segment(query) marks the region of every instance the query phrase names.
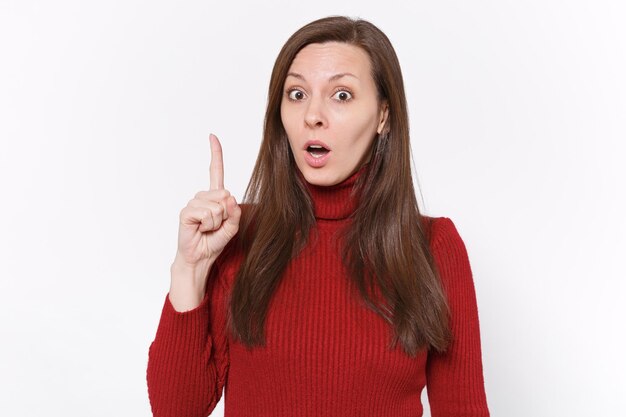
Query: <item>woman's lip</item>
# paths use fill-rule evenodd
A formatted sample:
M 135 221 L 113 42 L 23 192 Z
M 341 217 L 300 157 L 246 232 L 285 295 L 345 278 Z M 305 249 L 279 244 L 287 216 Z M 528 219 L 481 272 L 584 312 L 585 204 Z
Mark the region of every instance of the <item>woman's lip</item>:
M 304 154 L 304 158 L 305 160 L 311 167 L 316 168 L 320 168 L 324 166 L 328 161 L 331 151 L 329 151 L 321 157 L 317 158 L 311 155 L 312 154 L 305 149 Z
M 311 140 L 307 141 L 304 145 L 304 150 L 307 150 L 308 147 L 312 145 L 318 145 L 323 147 L 330 151 L 331 149 L 327 144 L 319 140 L 315 139 L 316 140 Z

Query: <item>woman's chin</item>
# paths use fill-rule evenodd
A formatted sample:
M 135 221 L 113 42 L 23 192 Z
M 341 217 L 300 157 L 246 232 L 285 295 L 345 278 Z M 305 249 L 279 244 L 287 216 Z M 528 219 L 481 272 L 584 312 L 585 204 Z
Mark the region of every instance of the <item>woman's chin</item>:
M 331 186 L 341 182 L 341 179 L 337 177 L 337 173 L 334 173 L 331 168 L 327 166 L 322 168 L 312 168 L 307 165 L 299 168 L 305 180 L 310 184 L 318 186 Z

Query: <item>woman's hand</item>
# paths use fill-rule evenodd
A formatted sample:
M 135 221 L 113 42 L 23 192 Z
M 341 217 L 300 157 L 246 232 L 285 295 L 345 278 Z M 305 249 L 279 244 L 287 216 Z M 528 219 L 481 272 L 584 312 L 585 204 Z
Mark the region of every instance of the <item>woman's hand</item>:
M 211 151 L 210 174 L 210 189 L 206 191 L 199 191 L 180 212 L 180 218 L 178 238 L 178 247 L 175 260 L 172 266 L 172 286 L 170 290 L 170 299 L 175 308 L 191 308 L 202 300 L 207 276 L 210 268 L 215 260 L 238 231 L 241 214 L 241 209 L 229 191 L 224 189 L 223 180 L 224 175 L 221 144 L 216 136 L 211 134 L 209 138 Z
M 238 231 L 241 209 L 234 198 L 228 190 L 224 189 L 223 179 L 224 175 L 221 144 L 216 136 L 211 133 L 210 138 L 211 153 L 210 174 L 210 191 L 199 191 L 195 196 L 180 213 L 180 219 L 178 239 L 178 250 L 177 257 L 188 265 L 195 265 L 206 259 L 214 261 L 228 243 Z

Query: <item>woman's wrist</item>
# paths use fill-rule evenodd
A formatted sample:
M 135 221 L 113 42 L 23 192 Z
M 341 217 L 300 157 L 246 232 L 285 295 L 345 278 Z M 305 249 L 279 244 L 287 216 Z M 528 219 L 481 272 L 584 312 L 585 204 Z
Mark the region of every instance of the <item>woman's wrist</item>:
M 171 282 L 169 298 L 171 303 L 176 310 L 180 312 L 187 311 L 197 307 L 204 298 L 206 289 L 206 282 L 212 262 L 207 260 L 195 265 L 186 263 L 177 257 L 171 266 Z

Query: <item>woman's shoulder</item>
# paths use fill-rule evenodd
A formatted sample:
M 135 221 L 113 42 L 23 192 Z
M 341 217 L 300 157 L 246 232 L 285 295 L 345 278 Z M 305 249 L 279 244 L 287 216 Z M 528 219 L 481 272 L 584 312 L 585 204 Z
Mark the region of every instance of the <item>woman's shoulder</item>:
M 471 281 L 471 268 L 467 249 L 464 241 L 459 232 L 455 223 L 448 217 L 443 216 L 441 217 L 431 217 L 429 221 L 431 229 L 430 249 L 441 272 L 443 281 L 448 283 L 453 282 Z
M 450 252 L 456 252 L 460 250 L 463 252 L 466 250 L 465 245 L 456 225 L 451 218 L 444 216 L 437 217 L 427 216 L 422 216 L 422 221 L 426 230 L 431 249 L 438 249 L 439 251 Z

